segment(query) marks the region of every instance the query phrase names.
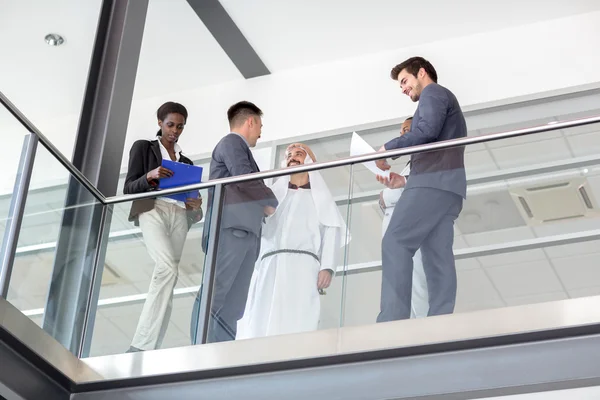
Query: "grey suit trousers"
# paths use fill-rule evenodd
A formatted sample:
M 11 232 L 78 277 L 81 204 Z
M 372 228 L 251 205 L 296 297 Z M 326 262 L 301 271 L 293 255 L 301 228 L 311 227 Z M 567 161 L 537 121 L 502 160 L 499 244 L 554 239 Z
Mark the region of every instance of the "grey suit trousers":
M 454 222 L 462 210 L 463 198 L 457 194 L 439 189 L 416 187 L 404 191 L 393 212 L 389 226 L 382 240 L 382 277 L 381 310 L 376 322 L 384 322 L 410 318 L 413 268 L 413 257 L 417 249 L 421 249 L 424 270 L 427 281 L 429 296 L 429 316 L 453 313 L 457 287 L 456 269 L 453 252 L 454 230 Z
M 260 246 L 260 239 L 252 233 L 237 229 L 226 228 L 220 231 L 219 236 L 211 311 L 211 316 L 208 334 L 208 343 L 234 340 L 236 335 L 237 321 L 242 318 L 246 304 L 251 278 L 258 255 Z

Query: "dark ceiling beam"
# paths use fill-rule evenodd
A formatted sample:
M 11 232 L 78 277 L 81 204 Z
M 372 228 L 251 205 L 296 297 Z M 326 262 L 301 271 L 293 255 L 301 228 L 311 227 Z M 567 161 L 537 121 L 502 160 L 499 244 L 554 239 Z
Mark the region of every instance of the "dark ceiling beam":
M 237 68 L 246 79 L 262 76 L 271 74 L 269 70 L 254 50 L 230 16 L 218 0 L 186 0 Z

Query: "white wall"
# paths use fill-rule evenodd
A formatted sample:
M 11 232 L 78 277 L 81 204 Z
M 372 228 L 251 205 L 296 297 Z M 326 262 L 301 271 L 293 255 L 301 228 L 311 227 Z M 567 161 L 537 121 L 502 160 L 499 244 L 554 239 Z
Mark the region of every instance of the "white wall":
M 228 131 L 225 114 L 226 109 L 234 102 L 245 99 L 255 102 L 265 112 L 263 141 L 278 140 L 290 137 L 380 121 L 395 119 L 413 113 L 415 105 L 400 93 L 396 83 L 389 78 L 390 68 L 408 57 L 419 54 L 431 60 L 438 72 L 440 83 L 450 88 L 456 95 L 464 108 L 484 103 L 556 90 L 600 81 L 600 53 L 595 50 L 600 39 L 600 11 L 536 24 L 439 42 L 366 57 L 293 70 L 255 79 L 175 93 L 169 97 L 139 99 L 135 97 L 127 138 L 128 147 L 134 140 L 153 134 L 156 125 L 154 111 L 165 100 L 181 101 L 190 111 L 189 121 L 181 141 L 187 152 L 197 154 L 211 151 L 216 142 Z

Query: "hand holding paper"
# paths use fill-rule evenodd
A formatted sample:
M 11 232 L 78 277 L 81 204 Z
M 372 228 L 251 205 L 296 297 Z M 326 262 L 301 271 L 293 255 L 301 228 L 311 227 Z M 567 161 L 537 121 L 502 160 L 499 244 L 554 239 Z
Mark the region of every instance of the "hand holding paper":
M 350 149 L 350 155 L 354 156 L 375 153 L 376 151 L 363 139 L 355 132 L 353 132 Z M 362 163 L 365 167 L 375 174 L 389 179 L 390 175 L 389 171 L 390 167 L 384 159 L 376 161 L 378 162 L 373 161 Z M 378 165 L 387 166 L 386 170 L 381 169 Z
M 404 187 L 406 184 L 406 178 L 399 174 L 393 172 L 389 172 L 389 177 L 377 176 L 378 181 L 383 184 L 387 187 L 391 189 L 396 189 Z

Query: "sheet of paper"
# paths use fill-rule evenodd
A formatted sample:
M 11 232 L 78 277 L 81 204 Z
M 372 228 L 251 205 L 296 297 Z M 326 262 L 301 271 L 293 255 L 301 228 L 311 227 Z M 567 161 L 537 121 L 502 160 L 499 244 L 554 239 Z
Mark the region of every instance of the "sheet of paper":
M 350 147 L 350 156 L 355 156 L 367 154 L 376 152 L 366 141 L 355 132 L 353 132 Z M 364 166 L 376 175 L 378 175 L 389 178 L 389 171 L 384 171 L 378 168 L 374 160 L 369 162 L 362 163 Z

